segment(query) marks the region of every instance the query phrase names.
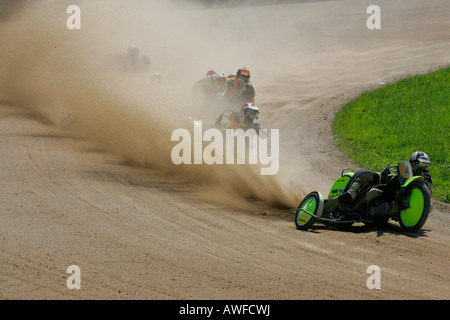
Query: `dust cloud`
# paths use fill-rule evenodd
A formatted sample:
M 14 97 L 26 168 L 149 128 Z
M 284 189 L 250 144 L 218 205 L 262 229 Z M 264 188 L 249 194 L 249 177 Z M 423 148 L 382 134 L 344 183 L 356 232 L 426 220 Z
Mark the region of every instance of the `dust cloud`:
M 280 207 L 293 207 L 303 195 L 303 190 L 290 186 L 285 179 L 295 169 L 283 167 L 283 157 L 289 157 L 280 136 L 280 174 L 273 176 L 261 176 L 258 168 L 242 165 L 173 165 L 170 156 L 175 143 L 170 140 L 174 129 L 183 127 L 192 110 L 192 85 L 211 69 L 229 74 L 244 66 L 250 69 L 258 103 L 261 88 L 267 87 L 273 79 L 282 79 L 288 67 L 291 74 L 306 67 L 309 62 L 305 53 L 320 49 L 319 42 L 315 45 L 310 33 L 297 27 L 298 20 L 283 17 L 270 7 L 252 8 L 242 6 L 239 15 L 224 8 L 204 8 L 200 4 L 178 1 L 103 1 L 26 1 L 25 6 L 0 23 L 0 101 L 26 110 L 77 137 L 94 141 L 107 151 L 119 155 L 131 164 L 160 170 L 164 174 L 182 175 L 194 184 L 194 193 L 205 200 L 231 204 L 250 210 L 252 206 L 246 199 L 261 200 Z M 150 71 L 126 72 L 119 67 L 118 58 L 133 44 L 150 59 Z M 81 30 L 69 30 L 65 24 L 70 15 L 66 11 L 68 6 L 74 4 L 81 8 Z M 262 107 L 261 124 L 271 129 L 271 122 L 264 123 L 264 107 Z M 269 96 L 266 101 L 277 101 L 278 95 Z M 303 19 L 310 19 L 314 6 Z M 218 109 L 207 114 L 217 114 L 222 110 Z M 303 59 L 298 59 L 299 52 L 303 52 Z

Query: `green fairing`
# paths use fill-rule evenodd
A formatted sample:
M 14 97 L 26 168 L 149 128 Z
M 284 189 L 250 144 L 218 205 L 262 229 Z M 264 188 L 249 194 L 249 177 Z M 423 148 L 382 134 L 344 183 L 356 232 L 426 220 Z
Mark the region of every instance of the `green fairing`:
M 423 182 L 424 181 L 424 177 L 422 176 L 415 176 L 410 178 L 401 186 L 403 187 L 407 187 L 411 182 L 415 181 L 419 182 Z
M 306 202 L 301 208 L 309 212 L 313 213 L 316 211 L 317 203 L 314 198 L 312 198 Z M 302 211 L 300 211 L 297 216 L 298 222 L 299 224 L 303 224 L 307 222 L 308 222 L 311 217 L 311 216 L 307 214 Z M 303 220 L 305 221 L 300 221 Z
M 328 199 L 331 199 L 336 197 L 340 195 L 346 187 L 347 185 L 354 173 L 346 173 L 336 179 L 330 190 L 328 197 Z

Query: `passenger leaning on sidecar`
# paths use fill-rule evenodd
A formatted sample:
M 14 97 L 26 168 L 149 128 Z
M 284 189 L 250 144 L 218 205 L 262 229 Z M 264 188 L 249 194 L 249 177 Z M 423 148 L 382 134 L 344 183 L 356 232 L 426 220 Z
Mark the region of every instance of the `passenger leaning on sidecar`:
M 343 208 L 348 207 L 361 191 L 370 185 L 381 184 L 385 184 L 390 180 L 389 175 L 390 173 L 388 167 L 380 173 L 364 169 L 356 171 L 350 181 L 347 190 L 338 197 L 331 199 L 324 205 L 323 212 L 326 213 L 331 213 L 338 207 Z M 431 190 L 432 184 L 432 178 L 429 169 L 431 162 L 427 154 L 423 152 L 419 151 L 413 153 L 410 158 L 409 161 L 413 170 L 414 176 L 422 176 L 425 178 L 425 182 Z M 376 188 L 372 188 L 367 194 L 365 201 L 368 203 L 380 195 L 382 191 Z

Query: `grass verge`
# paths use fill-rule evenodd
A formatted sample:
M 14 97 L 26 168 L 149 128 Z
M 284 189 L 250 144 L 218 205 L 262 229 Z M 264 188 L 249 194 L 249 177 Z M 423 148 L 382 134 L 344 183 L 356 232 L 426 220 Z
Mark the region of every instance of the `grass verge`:
M 389 163 L 395 164 L 402 160 L 409 160 L 410 155 L 415 151 L 422 151 L 428 154 L 432 162 L 432 167 L 430 171 L 433 177 L 433 198 L 450 204 L 449 194 L 450 184 L 449 149 L 450 133 L 450 66 L 428 74 L 412 77 L 363 94 L 344 106 L 336 115 L 333 125 L 333 132 L 336 144 L 340 150 L 347 154 L 352 161 L 364 168 L 379 171 Z

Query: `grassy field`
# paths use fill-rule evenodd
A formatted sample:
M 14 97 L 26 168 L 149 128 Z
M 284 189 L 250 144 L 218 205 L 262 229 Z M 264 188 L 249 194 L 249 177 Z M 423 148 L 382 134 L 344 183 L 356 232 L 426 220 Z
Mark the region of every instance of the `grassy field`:
M 450 125 L 450 67 L 448 67 L 425 75 L 415 76 L 361 95 L 343 107 L 336 116 L 333 125 L 333 132 L 337 146 L 350 157 L 352 161 L 364 168 L 379 171 L 388 164 L 395 164 L 402 160 L 409 160 L 410 155 L 415 151 L 422 151 L 428 154 L 432 162 L 431 172 L 433 179 L 433 198 L 449 203 L 450 176 L 449 157 Z

